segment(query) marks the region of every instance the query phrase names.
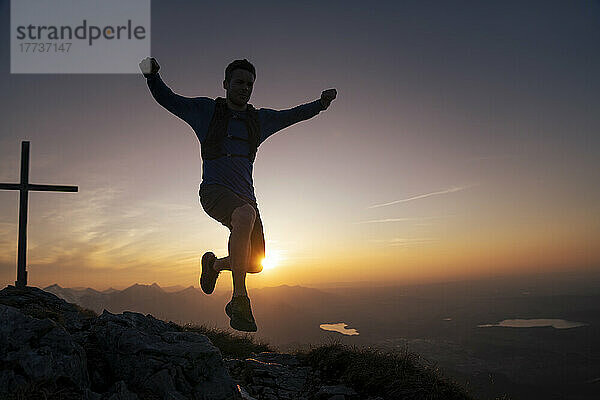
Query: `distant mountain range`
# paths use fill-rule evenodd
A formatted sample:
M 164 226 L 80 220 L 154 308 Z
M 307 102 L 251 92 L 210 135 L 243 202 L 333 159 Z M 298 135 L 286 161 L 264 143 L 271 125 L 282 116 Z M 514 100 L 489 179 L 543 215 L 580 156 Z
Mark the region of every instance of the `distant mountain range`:
M 223 309 L 232 296 L 225 292 L 215 292 L 210 295 L 204 294 L 200 289 L 193 287 L 174 286 L 162 288 L 156 283 L 145 285 L 136 283 L 122 290 L 110 288 L 101 292 L 91 288 L 64 288 L 57 284 L 50 285 L 42 289 L 68 301 L 100 313 L 105 309 L 113 313 L 120 313 L 124 311 L 132 311 L 152 315 L 157 318 L 182 324 L 189 323 L 229 329 L 229 319 Z M 273 345 L 287 348 L 304 344 L 322 342 L 331 337 L 340 336 L 340 334 L 323 331 L 318 324 L 335 320 L 331 310 L 344 303 L 344 297 L 307 287 L 282 285 L 283 286 L 254 289 L 250 294 L 252 310 L 259 327 L 258 336 L 266 339 Z

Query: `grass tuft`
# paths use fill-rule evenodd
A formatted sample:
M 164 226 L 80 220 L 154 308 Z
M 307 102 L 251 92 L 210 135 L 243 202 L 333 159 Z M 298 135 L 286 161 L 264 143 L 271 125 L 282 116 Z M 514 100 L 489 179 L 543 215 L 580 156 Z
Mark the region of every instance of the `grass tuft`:
M 252 355 L 252 353 L 269 352 L 275 351 L 269 344 L 263 341 L 255 341 L 254 337 L 249 334 L 238 334 L 222 329 L 214 327 L 209 327 L 203 324 L 200 325 L 188 323 L 180 326 L 183 331 L 197 332 L 206 335 L 210 340 L 221 352 L 223 356 L 237 358 L 246 358 Z
M 426 364 L 418 355 L 409 352 L 406 348 L 402 350 L 382 350 L 370 347 L 362 348 L 346 345 L 334 340 L 332 343 L 314 347 L 307 351 L 299 351 L 295 354 L 303 363 L 319 371 L 323 380 L 328 383 L 333 384 L 340 382 L 352 388 L 362 396 L 381 396 L 385 398 L 419 399 L 468 400 L 473 399 L 459 385 L 443 376 L 437 367 Z
M 98 314 L 94 311 L 90 309 L 85 308 L 73 303 L 79 314 L 85 318 L 94 318 L 98 317 Z

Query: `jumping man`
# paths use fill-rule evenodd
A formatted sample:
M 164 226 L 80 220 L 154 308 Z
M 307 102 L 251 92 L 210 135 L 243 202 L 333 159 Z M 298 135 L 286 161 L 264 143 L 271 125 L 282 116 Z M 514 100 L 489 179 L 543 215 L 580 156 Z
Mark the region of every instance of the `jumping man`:
M 205 212 L 230 230 L 228 246 L 229 256 L 218 259 L 213 252 L 206 252 L 201 259 L 202 268 L 200 283 L 202 289 L 207 295 L 212 293 L 221 270 L 232 270 L 233 284 L 233 295 L 225 310 L 230 319 L 230 326 L 236 330 L 252 332 L 257 331 L 245 283 L 246 273 L 257 273 L 262 271 L 262 261 L 265 255 L 265 244 L 263 227 L 254 191 L 252 172 L 257 149 L 268 137 L 281 130 L 296 123 L 313 117 L 328 107 L 337 94 L 336 88 L 323 91 L 319 99 L 285 110 L 276 110 L 265 108 L 255 109 L 249 101 L 256 78 L 255 67 L 246 59 L 233 61 L 226 67 L 223 87 L 226 91 L 226 98 L 186 97 L 173 93 L 162 80 L 158 72 L 160 67 L 155 58 L 145 58 L 140 63 L 140 68 L 147 81 L 151 94 L 160 105 L 186 122 L 194 131 L 201 144 L 202 170 L 202 180 L 199 190 L 200 202 Z

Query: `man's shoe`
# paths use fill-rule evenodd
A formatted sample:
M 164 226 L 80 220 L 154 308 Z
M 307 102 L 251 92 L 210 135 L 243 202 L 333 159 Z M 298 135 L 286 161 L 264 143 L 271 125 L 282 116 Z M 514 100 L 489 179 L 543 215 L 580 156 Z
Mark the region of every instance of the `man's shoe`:
M 202 270 L 200 278 L 200 285 L 204 293 L 209 294 L 213 292 L 215 287 L 216 281 L 220 272 L 215 271 L 213 267 L 214 263 L 217 258 L 212 252 L 206 252 L 202 257 L 201 263 L 202 265 Z
M 257 326 L 251 310 L 250 299 L 246 296 L 234 296 L 230 302 L 226 305 L 225 310 L 226 314 L 230 317 L 230 326 L 235 329 L 240 331 L 253 332 L 257 332 Z

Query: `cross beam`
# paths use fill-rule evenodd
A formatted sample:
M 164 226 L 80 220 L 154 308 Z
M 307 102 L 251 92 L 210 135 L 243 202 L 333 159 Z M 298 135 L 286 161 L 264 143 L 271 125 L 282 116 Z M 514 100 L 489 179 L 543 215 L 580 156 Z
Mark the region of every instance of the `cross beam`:
M 23 288 L 27 286 L 26 255 L 28 200 L 28 191 L 49 191 L 72 192 L 78 192 L 78 186 L 41 185 L 29 183 L 29 165 L 30 141 L 22 141 L 21 162 L 21 178 L 20 183 L 0 183 L 0 190 L 20 190 L 19 221 L 18 251 L 17 272 L 17 279 L 15 282 L 15 287 Z

